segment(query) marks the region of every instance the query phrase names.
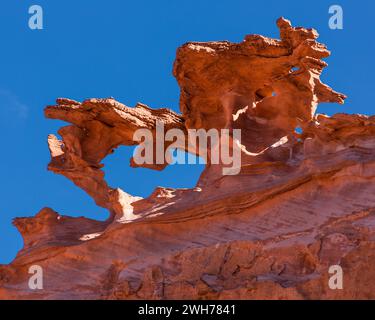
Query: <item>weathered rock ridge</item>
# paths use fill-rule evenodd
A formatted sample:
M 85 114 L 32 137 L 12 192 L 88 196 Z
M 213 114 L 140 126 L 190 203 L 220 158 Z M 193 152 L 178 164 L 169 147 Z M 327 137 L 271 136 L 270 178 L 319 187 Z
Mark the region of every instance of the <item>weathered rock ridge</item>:
M 48 169 L 69 179 L 89 194 L 97 204 L 110 212 L 110 217 L 106 222 L 64 216 L 48 208 L 43 209 L 33 218 L 16 218 L 14 223 L 24 238 L 24 247 L 11 264 L 0 266 L 0 299 L 315 299 L 375 299 L 375 123 L 375 116 L 339 114 L 330 117 L 315 113 L 319 102 L 343 102 L 346 97 L 320 82 L 320 75 L 327 64 L 321 60 L 330 54 L 326 47 L 316 41 L 318 34 L 314 29 L 293 28 L 288 20 L 280 18 L 277 23 L 280 30 L 280 40 L 249 34 L 241 43 L 220 42 L 188 43 L 178 49 L 173 71 L 181 90 L 180 105 L 182 116 L 167 109 L 152 109 L 142 104 L 130 108 L 112 99 L 89 99 L 81 103 L 70 99 L 58 99 L 56 105 L 45 108 L 46 118 L 63 120 L 72 124 L 59 130 L 60 139 L 52 134 L 48 138 L 51 160 Z M 177 128 L 186 133 L 188 129 L 241 129 L 241 169 L 238 175 L 223 175 L 220 169 L 225 165 L 208 163 L 194 189 L 157 188 L 148 198 L 135 197 L 117 188 L 110 187 L 105 181 L 101 161 L 121 145 L 135 145 L 133 134 L 139 128 L 151 129 L 154 135 L 156 122 L 162 122 L 166 129 Z M 344 273 L 344 290 L 331 290 L 328 285 L 330 265 L 341 265 Z M 44 290 L 32 290 L 28 288 L 30 265 L 40 265 L 44 272 Z M 166 165 L 151 165 L 151 169 L 161 170 Z M 200 154 L 186 146 L 180 146 L 187 151 Z

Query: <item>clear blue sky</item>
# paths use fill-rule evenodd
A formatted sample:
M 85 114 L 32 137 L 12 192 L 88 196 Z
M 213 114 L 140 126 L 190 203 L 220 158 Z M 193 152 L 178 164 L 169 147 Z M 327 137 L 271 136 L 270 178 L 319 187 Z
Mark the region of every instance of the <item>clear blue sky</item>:
M 22 246 L 22 239 L 10 221 L 16 216 L 34 216 L 43 206 L 48 206 L 63 214 L 76 216 L 81 215 L 104 220 L 107 215 L 104 209 L 96 207 L 89 197 L 65 178 L 46 171 L 49 156 L 46 140 L 48 133 L 55 133 L 63 122 L 44 119 L 43 107 L 54 102 L 57 97 L 67 97 L 78 100 L 94 97 L 113 97 L 131 107 L 138 101 L 155 108 L 166 107 L 178 111 L 179 89 L 172 75 L 172 65 L 177 47 L 188 41 L 228 40 L 238 42 L 247 34 L 260 34 L 272 37 L 279 37 L 275 21 L 280 15 L 290 19 L 294 25 L 316 28 L 320 34 L 320 41 L 326 44 L 333 54 L 326 60 L 329 64 L 321 78 L 336 90 L 349 95 L 345 105 L 324 105 L 317 110 L 330 114 L 339 112 L 372 114 L 375 82 L 374 41 L 375 1 L 283 1 L 277 0 L 257 1 L 243 0 L 221 1 L 191 0 L 187 1 L 67 0 L 2 0 L 0 18 L 1 47 L 0 56 L 0 125 L 1 133 L 0 263 L 9 263 Z M 193 187 L 202 170 L 202 165 L 171 166 L 163 172 L 127 168 L 131 150 L 124 148 L 105 159 L 107 179 L 112 187 L 118 186 L 135 195 L 147 196 L 155 186 L 180 187 Z M 330 30 L 328 26 L 328 6 L 339 3 L 344 9 L 344 30 Z M 31 31 L 28 27 L 28 7 L 34 3 L 44 8 L 44 29 Z

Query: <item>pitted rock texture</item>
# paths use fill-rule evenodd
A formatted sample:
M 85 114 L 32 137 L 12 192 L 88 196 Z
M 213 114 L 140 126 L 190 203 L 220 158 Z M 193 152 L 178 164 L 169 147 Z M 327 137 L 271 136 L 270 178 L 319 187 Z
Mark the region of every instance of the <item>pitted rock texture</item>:
M 326 47 L 316 41 L 318 34 L 314 29 L 293 28 L 288 20 L 281 18 L 277 22 L 280 32 L 280 40 L 249 34 L 242 43 L 221 42 L 187 43 L 178 49 L 173 71 L 181 89 L 180 107 L 182 116 L 167 109 L 153 109 L 141 104 L 131 109 L 112 99 L 90 99 L 81 103 L 70 99 L 58 99 L 57 104 L 46 108 L 45 117 L 63 120 L 72 124 L 59 130 L 60 139 L 54 135 L 47 137 L 51 158 L 49 170 L 65 176 L 88 193 L 98 205 L 108 209 L 110 217 L 106 222 L 63 216 L 49 208 L 43 208 L 34 218 L 17 218 L 14 223 L 23 236 L 24 247 L 11 264 L 0 266 L 0 298 L 5 299 L 349 299 L 375 299 L 375 116 L 337 114 L 331 117 L 315 113 L 319 102 L 344 102 L 345 96 L 334 91 L 319 80 L 320 74 L 327 65 L 322 59 L 330 55 Z M 241 129 L 241 169 L 238 175 L 223 175 L 220 169 L 225 165 L 208 163 L 194 189 L 157 188 L 148 198 L 143 199 L 108 185 L 105 180 L 101 161 L 121 145 L 135 145 L 133 134 L 139 128 L 151 129 L 154 136 L 157 121 L 163 123 L 166 129 L 175 128 L 187 133 L 187 129 Z M 29 290 L 29 267 L 36 264 L 44 270 L 44 290 Z M 343 290 L 331 290 L 328 285 L 329 269 L 334 264 L 343 268 Z M 200 155 L 199 151 L 186 145 L 179 148 Z M 150 165 L 151 169 L 162 170 L 166 165 Z M 130 165 L 138 166 L 132 159 Z

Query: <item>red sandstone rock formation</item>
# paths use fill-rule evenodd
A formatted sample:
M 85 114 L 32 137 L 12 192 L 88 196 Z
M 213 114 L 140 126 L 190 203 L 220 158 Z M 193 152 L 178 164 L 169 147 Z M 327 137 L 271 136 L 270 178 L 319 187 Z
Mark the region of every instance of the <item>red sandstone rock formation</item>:
M 281 40 L 272 39 L 257 35 L 248 35 L 242 43 L 221 42 L 187 43 L 178 49 L 173 72 L 181 88 L 180 115 L 166 109 L 155 110 L 140 104 L 133 108 L 126 107 L 113 99 L 90 99 L 81 103 L 67 99 L 57 99 L 57 105 L 47 107 L 45 113 L 48 118 L 63 120 L 72 124 L 59 130 L 62 140 L 51 134 L 48 141 L 52 159 L 48 169 L 67 177 L 84 190 L 101 206 L 108 209 L 112 216 L 105 222 L 63 216 L 46 207 L 33 218 L 17 218 L 14 222 L 24 239 L 24 247 L 10 265 L 0 266 L 0 297 L 4 299 L 225 299 L 358 299 L 375 298 L 375 179 L 375 117 L 341 114 L 330 117 L 314 113 L 319 102 L 343 102 L 345 96 L 334 91 L 320 81 L 319 77 L 326 63 L 321 60 L 330 54 L 326 47 L 316 41 L 318 34 L 314 29 L 293 28 L 287 20 L 280 18 L 277 23 Z M 222 175 L 221 166 L 208 163 L 194 190 L 159 188 L 147 199 L 134 197 L 119 189 L 110 188 L 104 179 L 101 160 L 121 145 L 134 145 L 133 134 L 137 128 L 155 129 L 156 120 L 164 123 L 166 128 L 195 128 L 242 129 L 242 165 L 239 175 Z M 344 290 L 331 290 L 328 286 L 328 267 L 339 263 L 344 272 Z M 28 289 L 28 268 L 36 263 L 44 269 L 44 290 Z M 153 169 L 163 169 L 164 165 L 154 165 Z M 294 132 L 297 127 L 303 129 L 301 134 Z

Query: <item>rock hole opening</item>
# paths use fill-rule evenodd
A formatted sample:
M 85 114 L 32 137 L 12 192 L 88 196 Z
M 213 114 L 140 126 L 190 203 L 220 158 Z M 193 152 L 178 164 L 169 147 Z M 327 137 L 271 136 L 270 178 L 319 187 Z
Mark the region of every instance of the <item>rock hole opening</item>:
M 105 172 L 105 178 L 108 184 L 113 188 L 119 187 L 124 191 L 134 196 L 148 197 L 153 192 L 156 187 L 177 188 L 195 188 L 199 178 L 205 167 L 204 160 L 181 150 L 173 149 L 171 154 L 176 163 L 168 165 L 163 170 L 159 171 L 142 167 L 134 168 L 130 167 L 129 163 L 134 151 L 135 146 L 121 146 L 115 150 L 115 152 L 107 156 L 102 162 L 104 166 L 102 170 Z M 187 158 L 195 159 L 194 164 L 188 164 Z M 182 164 L 182 159 L 186 159 L 185 164 Z
M 255 101 L 257 102 L 262 100 L 267 97 L 277 96 L 274 90 L 271 86 L 264 86 L 264 87 L 259 89 L 255 91 Z
M 299 67 L 294 66 L 294 67 L 291 68 L 290 73 L 296 72 L 296 71 L 300 70 Z
M 297 126 L 294 131 L 297 135 L 301 135 L 303 132 L 302 128 L 299 126 Z

